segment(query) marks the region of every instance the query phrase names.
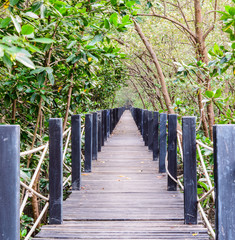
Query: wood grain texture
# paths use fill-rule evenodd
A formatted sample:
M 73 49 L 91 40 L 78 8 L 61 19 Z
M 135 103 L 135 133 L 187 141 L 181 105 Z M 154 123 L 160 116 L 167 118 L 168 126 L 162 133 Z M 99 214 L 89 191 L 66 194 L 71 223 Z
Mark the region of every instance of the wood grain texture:
M 63 203 L 64 217 L 64 223 L 61 225 L 48 225 L 43 227 L 41 231 L 34 239 L 40 240 L 67 239 L 65 240 L 80 239 L 110 239 L 114 240 L 123 239 L 159 239 L 185 239 L 209 239 L 206 228 L 202 225 L 200 220 L 198 225 L 184 225 L 184 215 L 183 194 L 178 191 L 167 192 L 167 177 L 165 173 L 158 173 L 158 161 L 153 161 L 152 154 L 144 143 L 132 118 L 129 111 L 126 111 L 102 150 L 98 155 L 98 160 L 93 162 L 92 173 L 83 173 L 81 191 L 73 191 L 67 200 Z

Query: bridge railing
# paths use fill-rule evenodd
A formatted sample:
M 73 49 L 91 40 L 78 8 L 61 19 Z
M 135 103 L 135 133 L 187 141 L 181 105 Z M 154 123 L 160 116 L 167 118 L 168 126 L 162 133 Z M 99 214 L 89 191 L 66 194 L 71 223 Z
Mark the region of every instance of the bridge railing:
M 153 161 L 159 160 L 159 172 L 163 173 L 166 172 L 168 176 L 167 187 L 168 191 L 177 191 L 177 184 L 184 192 L 184 218 L 185 224 L 197 224 L 198 218 L 197 214 L 198 209 L 213 239 L 226 240 L 234 239 L 235 233 L 234 222 L 235 210 L 234 206 L 235 196 L 235 125 L 215 125 L 213 129 L 214 138 L 214 142 L 213 146 L 208 146 L 201 141 L 196 139 L 196 117 L 182 117 L 182 127 L 177 124 L 177 114 L 160 113 L 137 108 L 131 108 L 132 115 L 142 136 L 146 146 L 153 151 Z M 215 230 L 206 213 L 203 207 L 207 204 L 210 198 L 210 207 L 215 209 Z M 205 187 L 203 193 L 198 194 L 197 188 L 202 180 Z M 212 167 L 207 155 L 214 154 L 214 164 Z M 183 170 L 179 171 L 177 164 L 180 161 L 183 165 Z M 179 157 L 177 153 L 177 146 L 178 146 Z
M 47 214 L 49 207 L 49 224 L 61 224 L 63 221 L 63 188 L 67 185 L 71 186 L 72 190 L 80 190 L 81 186 L 81 173 L 83 169 L 86 172 L 91 172 L 92 168 L 92 160 L 96 160 L 97 156 L 105 142 L 111 134 L 125 109 L 126 108 L 116 108 L 99 111 L 89 114 L 85 114 L 85 122 L 80 115 L 73 115 L 71 118 L 71 126 L 63 132 L 62 118 L 51 118 L 49 121 L 49 141 L 38 147 L 24 152 L 20 152 L 20 127 L 15 125 L 0 125 L 0 165 L 1 169 L 0 180 L 0 235 L 2 240 L 11 239 L 20 240 L 20 217 L 24 212 L 29 200 L 33 195 L 40 199 L 42 207 L 38 217 L 34 222 L 24 239 L 27 240 L 32 236 L 43 217 Z M 20 157 L 25 157 L 36 153 L 39 160 L 31 178 L 26 181 L 20 178 L 22 171 L 20 171 Z M 34 185 L 40 181 L 40 174 L 45 173 L 42 178 L 48 178 L 48 169 L 42 169 L 42 165 L 49 167 L 49 191 L 45 191 L 45 193 L 41 193 L 39 189 L 35 189 Z M 84 150 L 82 150 L 82 142 L 85 137 Z

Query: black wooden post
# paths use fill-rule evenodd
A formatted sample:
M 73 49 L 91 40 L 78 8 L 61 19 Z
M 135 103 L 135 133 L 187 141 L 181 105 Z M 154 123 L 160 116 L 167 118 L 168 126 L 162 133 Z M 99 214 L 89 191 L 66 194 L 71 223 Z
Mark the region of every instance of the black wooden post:
M 113 109 L 110 109 L 110 136 L 112 134 L 113 130 Z
M 235 223 L 234 219 L 235 215 L 235 209 L 234 205 L 235 201 L 235 124 L 231 125 L 215 125 L 213 128 L 214 155 L 214 159 L 215 169 L 214 167 L 216 201 L 215 205 L 216 213 L 216 240 L 233 240 L 235 235 L 235 229 L 234 225 Z
M 63 198 L 63 136 L 62 118 L 50 118 L 49 121 L 49 193 L 50 197 L 49 204 L 49 224 L 62 224 L 63 220 L 63 210 L 62 206 Z
M 72 115 L 71 120 L 71 134 L 72 156 L 72 189 L 75 190 L 80 190 L 81 184 L 81 116 L 79 115 Z
M 103 109 L 101 112 L 101 124 L 102 130 L 101 128 L 102 131 L 101 138 L 102 142 L 101 140 L 101 146 L 104 146 L 105 137 L 104 139 L 105 133 L 105 113 Z
M 85 154 L 84 171 L 87 172 L 91 172 L 92 160 L 92 125 L 93 127 L 92 120 L 92 114 L 86 114 L 85 117 Z
M 167 114 L 165 113 L 160 113 L 160 119 L 159 134 L 160 132 L 159 141 L 159 172 L 162 173 L 166 172 L 165 165 L 165 161 L 167 149 L 167 137 L 166 130 Z
M 144 124 L 144 111 L 145 110 L 141 109 L 141 134 L 143 138 L 144 128 L 144 126 L 143 128 Z
M 182 120 L 183 142 L 183 161 L 184 167 L 183 165 L 184 171 L 184 218 L 185 224 L 197 224 L 197 172 L 196 149 L 196 117 L 183 117 Z
M 101 152 L 102 140 L 102 112 L 100 111 L 98 111 L 98 152 Z
M 114 108 L 114 129 L 116 127 L 117 121 L 117 108 Z
M 169 114 L 168 117 L 168 170 L 172 177 L 176 179 L 177 179 L 177 115 L 175 114 Z M 168 177 L 168 191 L 176 191 L 177 189 L 177 184 L 169 175 Z
M 107 110 L 103 110 L 104 112 L 104 141 L 107 141 Z
M 153 149 L 153 113 L 154 112 L 150 111 L 148 113 L 148 149 L 152 151 Z
M 145 146 L 148 146 L 148 110 L 144 110 L 144 114 L 143 125 L 143 137 L 145 144 Z
M 110 136 L 110 109 L 108 109 L 107 112 L 107 138 L 111 137 Z
M 94 114 L 93 112 L 93 122 L 92 135 L 93 133 L 92 142 L 92 160 L 97 160 L 98 146 L 98 115 L 96 111 Z
M 158 132 L 158 125 L 159 113 L 155 111 L 153 114 L 153 161 L 155 161 L 159 160 L 159 142 L 158 135 L 159 137 Z
M 0 128 L 0 167 L 1 171 L 0 178 L 0 239 L 7 240 L 20 240 L 20 217 L 19 213 L 20 203 L 20 126 L 12 126 L 2 125 Z

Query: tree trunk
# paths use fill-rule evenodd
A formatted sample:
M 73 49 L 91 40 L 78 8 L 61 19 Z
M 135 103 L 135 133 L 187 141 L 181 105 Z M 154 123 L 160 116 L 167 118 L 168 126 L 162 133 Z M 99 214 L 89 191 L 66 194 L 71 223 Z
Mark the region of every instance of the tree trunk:
M 170 114 L 174 114 L 175 113 L 173 109 L 172 105 L 168 92 L 166 85 L 164 76 L 160 65 L 156 55 L 150 43 L 145 36 L 142 31 L 142 30 L 135 20 L 132 21 L 134 21 L 135 29 L 139 35 L 141 39 L 146 47 L 153 60 L 155 66 L 157 70 L 160 82 L 162 89 L 161 87 L 162 92 L 168 111 Z
M 13 100 L 12 111 L 12 124 L 15 124 L 16 110 L 16 104 L 17 100 L 15 99 Z
M 194 0 L 195 14 L 195 21 L 196 41 L 196 50 L 197 60 L 200 60 L 205 63 L 208 64 L 209 60 L 208 59 L 208 54 L 206 49 L 205 38 L 203 37 L 203 33 L 202 26 L 203 24 L 201 6 L 201 1 L 199 0 Z M 212 100 L 207 106 L 207 111 L 209 127 L 210 134 L 210 138 L 213 139 L 213 132 L 214 116 L 214 112 Z M 208 76 L 205 81 L 206 90 L 211 90 L 210 79 Z M 202 104 L 200 101 L 199 103 L 199 109 Z
M 71 103 L 71 99 L 72 93 L 73 85 L 70 85 L 68 92 L 67 103 L 65 116 L 63 126 L 63 130 L 65 130 L 68 119 L 69 111 Z

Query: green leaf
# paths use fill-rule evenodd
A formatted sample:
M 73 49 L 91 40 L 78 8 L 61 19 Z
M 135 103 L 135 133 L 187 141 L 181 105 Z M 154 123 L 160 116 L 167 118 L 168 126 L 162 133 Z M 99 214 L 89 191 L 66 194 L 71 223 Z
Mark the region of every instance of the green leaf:
M 117 13 L 113 13 L 110 17 L 110 23 L 116 26 L 117 26 L 118 22 L 118 17 Z
M 34 32 L 34 28 L 30 25 L 29 24 L 22 26 L 22 30 L 21 33 L 24 35 L 29 35 L 33 33 Z
M 229 12 L 230 15 L 234 16 L 235 14 L 235 8 L 234 7 L 230 7 Z
M 74 41 L 73 41 L 65 48 L 69 49 L 73 47 L 77 42 L 76 40 Z
M 69 62 L 74 59 L 76 55 L 75 54 L 71 54 L 66 60 L 66 62 Z
M 54 77 L 52 73 L 48 73 L 48 77 L 51 84 L 54 85 Z
M 4 63 L 8 68 L 9 69 L 13 68 L 12 67 L 12 62 L 9 55 L 5 53 L 3 57 L 3 61 Z
M 35 65 L 34 64 L 25 54 L 21 53 L 17 53 L 15 59 L 20 62 L 24 65 L 32 69 L 35 69 Z
M 27 235 L 27 229 L 23 229 L 22 233 L 21 231 L 21 236 L 24 237 Z
M 40 7 L 40 14 L 42 19 L 45 18 L 46 6 L 42 4 Z
M 34 102 L 37 95 L 37 93 L 33 93 L 30 99 L 30 102 L 33 103 Z
M 45 69 L 48 74 L 49 74 L 53 73 L 53 69 L 50 67 L 46 67 Z
M 0 45 L 0 57 L 3 57 L 4 55 L 4 50 Z
M 23 89 L 23 84 L 18 84 L 17 86 L 17 90 L 20 91 L 24 90 Z
M 111 4 L 114 6 L 118 5 L 117 4 L 117 0 L 111 0 Z
M 41 95 L 42 99 L 45 101 L 47 101 L 47 99 L 45 95 Z
M 215 95 L 214 93 L 214 98 L 219 98 L 221 96 L 222 92 L 220 88 L 218 90 L 217 88 Z
M 39 18 L 38 15 L 34 14 L 36 13 L 31 12 L 27 12 L 23 15 L 30 17 L 34 19 L 38 19 Z
M 126 4 L 126 6 L 131 8 L 136 2 L 134 1 L 128 1 Z
M 56 42 L 52 39 L 46 38 L 38 38 L 30 40 L 32 42 L 37 42 L 46 44 L 50 44 Z
M 108 20 L 106 18 L 104 21 L 104 25 L 106 29 L 110 29 L 110 24 Z
M 103 35 L 101 34 L 99 34 L 95 36 L 94 39 L 88 44 L 91 46 L 95 45 L 96 43 L 102 41 L 103 39 Z
M 12 21 L 15 27 L 17 32 L 20 33 L 21 31 L 21 27 L 17 20 L 11 15 L 10 16 Z
M 29 73 L 31 74 L 38 74 L 44 71 L 46 69 L 43 67 L 39 67 L 34 70 Z
M 20 0 L 10 0 L 10 4 L 13 6 L 17 4 L 19 1 Z
M 11 20 L 11 19 L 12 18 L 8 17 L 4 19 L 3 19 L 0 24 L 0 28 L 6 28 L 9 24 Z
M 212 98 L 214 95 L 213 91 L 211 91 L 207 90 L 205 93 L 208 98 Z
M 29 46 L 30 51 L 34 53 L 35 52 L 39 52 L 40 53 L 41 52 L 40 49 L 35 46 L 31 44 L 27 43 L 28 48 Z
M 125 15 L 122 19 L 122 23 L 124 23 L 124 24 L 128 22 L 129 22 L 130 18 L 129 15 Z

